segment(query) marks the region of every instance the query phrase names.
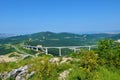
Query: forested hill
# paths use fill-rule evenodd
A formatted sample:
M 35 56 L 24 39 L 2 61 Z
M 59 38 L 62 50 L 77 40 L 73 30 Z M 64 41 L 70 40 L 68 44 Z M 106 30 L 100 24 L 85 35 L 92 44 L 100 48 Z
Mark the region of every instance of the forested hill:
M 119 39 L 116 37 L 120 35 L 118 34 L 104 34 L 106 33 L 98 34 L 84 34 L 78 35 L 80 34 L 66 33 L 67 32 L 61 33 L 45 32 L 41 32 L 32 34 L 24 35 L 13 37 L 8 38 L 4 39 L 0 39 L 0 44 L 7 44 L 5 43 L 16 44 L 23 43 L 29 45 L 40 45 L 40 44 L 44 46 L 67 46 L 72 45 L 70 46 L 85 45 L 93 45 L 97 43 L 97 41 L 105 38 L 112 38 Z
M 117 35 L 112 36 L 112 39 L 116 40 L 120 39 L 120 34 L 115 34 Z

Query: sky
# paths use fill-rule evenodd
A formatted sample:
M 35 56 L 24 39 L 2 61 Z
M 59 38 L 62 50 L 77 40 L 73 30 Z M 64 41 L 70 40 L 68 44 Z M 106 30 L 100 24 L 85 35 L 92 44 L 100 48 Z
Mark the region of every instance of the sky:
M 0 0 L 0 33 L 7 33 L 22 34 L 26 34 L 39 32 L 44 31 L 59 32 L 63 32 L 82 33 L 92 32 L 91 33 L 101 32 L 120 31 L 120 0 Z

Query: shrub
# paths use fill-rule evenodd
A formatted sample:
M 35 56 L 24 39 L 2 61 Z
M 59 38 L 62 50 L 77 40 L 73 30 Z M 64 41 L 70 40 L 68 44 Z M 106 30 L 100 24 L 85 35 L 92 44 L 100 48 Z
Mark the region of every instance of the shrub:
M 81 71 L 83 69 L 86 73 L 84 74 L 87 74 L 85 78 L 87 79 L 96 80 L 97 76 L 98 77 L 97 73 L 98 61 L 97 62 L 98 58 L 98 55 L 93 52 L 95 51 L 84 51 L 80 54 L 82 55 L 80 63 L 81 65 L 81 69 L 80 67 Z
M 113 65 L 117 67 L 120 67 L 120 44 L 117 43 L 112 40 L 105 39 L 98 42 L 98 47 L 97 51 L 99 55 L 99 63 L 102 64 L 107 64 L 108 66 L 112 66 Z

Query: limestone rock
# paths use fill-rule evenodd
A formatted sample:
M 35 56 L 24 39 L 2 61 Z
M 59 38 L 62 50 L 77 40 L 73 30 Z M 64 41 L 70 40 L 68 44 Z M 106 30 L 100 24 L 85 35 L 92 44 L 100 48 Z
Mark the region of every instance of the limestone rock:
M 11 78 L 17 80 L 26 80 L 23 76 L 27 75 L 29 67 L 33 66 L 31 65 L 27 65 L 23 67 L 21 65 L 21 67 L 17 69 L 13 69 L 12 71 L 3 73 L 0 73 L 0 78 L 3 80 L 5 80 Z M 33 74 L 33 71 L 29 76 L 30 78 Z
M 60 74 L 59 75 L 59 76 L 58 80 L 66 80 L 66 78 L 69 74 L 71 70 L 71 69 L 67 70 L 66 70 Z

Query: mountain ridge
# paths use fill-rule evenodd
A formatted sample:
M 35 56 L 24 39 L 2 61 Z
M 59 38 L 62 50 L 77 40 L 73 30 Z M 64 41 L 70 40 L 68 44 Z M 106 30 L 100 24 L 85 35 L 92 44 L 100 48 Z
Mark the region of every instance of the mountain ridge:
M 4 33 L 0 33 L 0 39 L 11 37 L 16 36 L 18 35 L 12 34 Z
M 40 44 L 44 46 L 64 46 L 62 45 L 66 46 L 70 46 L 71 44 L 71 46 L 84 45 L 89 45 L 96 44 L 98 40 L 100 40 L 106 38 L 117 39 L 119 38 L 115 38 L 120 35 L 120 34 L 109 34 L 105 33 L 95 34 L 77 34 L 65 32 L 57 33 L 46 31 L 48 32 L 41 32 L 30 34 L 15 36 L 3 39 L 0 40 L 0 43 L 3 44 L 7 43 L 14 44 L 25 43 L 27 45 L 38 45 Z

